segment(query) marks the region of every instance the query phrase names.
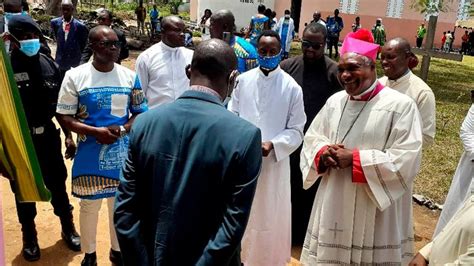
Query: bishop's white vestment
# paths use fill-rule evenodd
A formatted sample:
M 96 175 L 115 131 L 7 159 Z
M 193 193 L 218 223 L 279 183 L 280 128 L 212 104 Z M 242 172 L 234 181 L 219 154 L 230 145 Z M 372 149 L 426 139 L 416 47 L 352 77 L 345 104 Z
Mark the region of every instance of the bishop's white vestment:
M 370 101 L 353 101 L 345 91 L 339 92 L 330 97 L 310 126 L 305 136 L 300 164 L 303 176 L 303 187 L 308 188 L 315 183 L 317 179 L 322 178 L 314 203 L 300 261 L 305 265 L 400 265 L 406 265 L 413 257 L 413 245 L 412 204 L 411 200 L 413 179 L 419 170 L 421 161 L 422 133 L 419 113 L 416 104 L 411 98 L 387 87 L 381 89 Z M 343 143 L 347 149 L 352 149 L 359 159 L 354 158 L 353 167 L 342 169 L 333 168 L 318 174 L 315 164 L 315 158 L 318 152 L 328 145 L 340 143 L 346 133 L 348 134 Z M 357 164 L 365 182 L 353 182 L 353 170 Z
M 416 103 L 422 119 L 423 137 L 423 146 L 426 147 L 431 145 L 434 141 L 436 126 L 436 106 L 434 94 L 429 86 L 424 81 L 409 70 L 405 75 L 396 80 L 391 80 L 385 76 L 379 79 L 380 83 L 406 95 L 412 98 Z
M 303 130 L 306 120 L 303 102 L 302 89 L 292 77 L 278 67 L 266 77 L 259 67 L 240 75 L 237 80 L 237 84 L 228 107 L 233 112 L 260 128 L 262 135 L 262 141 L 272 141 L 274 148 L 268 156 L 263 158 L 262 170 L 258 182 L 247 227 L 242 242 L 242 262 L 247 266 L 276 266 L 285 265 L 291 259 L 291 205 L 290 166 L 289 155 L 299 147 L 303 138 Z

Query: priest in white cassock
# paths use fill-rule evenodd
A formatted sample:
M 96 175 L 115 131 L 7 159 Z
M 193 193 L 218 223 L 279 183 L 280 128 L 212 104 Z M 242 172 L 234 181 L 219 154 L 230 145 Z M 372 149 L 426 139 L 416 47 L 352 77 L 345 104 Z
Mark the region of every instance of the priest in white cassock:
M 370 32 L 363 28 L 345 38 L 338 67 L 338 76 L 345 90 L 331 96 L 314 120 L 305 135 L 301 160 L 301 168 L 304 180 L 303 185 L 306 189 L 322 178 L 315 200 L 300 261 L 305 265 L 337 264 L 341 265 L 407 265 L 413 255 L 413 244 L 412 205 L 411 200 L 413 180 L 420 168 L 422 140 L 420 116 L 414 101 L 407 96 L 380 84 L 376 79 L 375 61 L 378 49 Z
M 400 38 L 395 38 L 386 43 L 382 49 L 381 58 L 382 66 L 385 76 L 379 79 L 380 83 L 409 96 L 415 101 L 422 118 L 423 144 L 423 148 L 431 145 L 434 141 L 435 131 L 436 115 L 435 98 L 434 94 L 428 85 L 420 78 L 411 72 L 409 67 L 410 59 L 414 56 L 411 51 L 410 44 L 406 39 Z
M 279 64 L 281 57 L 281 48 L 279 35 L 273 31 L 264 31 L 257 41 L 259 67 L 246 72 L 238 77 L 237 84 L 228 107 L 233 112 L 260 128 L 262 135 L 262 143 L 263 163 L 246 231 L 242 240 L 242 261 L 245 266 L 283 266 L 291 260 L 291 208 L 290 165 L 289 155 L 299 147 L 303 138 L 303 130 L 306 120 L 303 102 L 302 89 L 290 75 L 280 69 Z
M 177 16 L 168 16 L 163 19 L 161 24 L 162 32 L 161 31 L 162 41 L 152 46 L 139 55 L 136 62 L 136 72 L 139 78 L 144 93 L 148 103 L 149 108 L 155 108 L 160 105 L 171 102 L 177 99 L 182 93 L 190 88 L 190 82 L 186 74 L 186 66 L 190 64 L 193 56 L 193 51 L 184 47 L 185 41 L 185 37 L 184 33 L 185 25 L 183 21 Z

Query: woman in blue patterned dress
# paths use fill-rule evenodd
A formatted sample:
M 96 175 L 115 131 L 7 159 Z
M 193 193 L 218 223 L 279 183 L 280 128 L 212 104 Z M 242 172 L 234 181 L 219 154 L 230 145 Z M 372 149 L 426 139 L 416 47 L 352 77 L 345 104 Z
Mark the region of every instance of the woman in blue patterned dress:
M 258 13 L 254 16 L 252 18 L 250 24 L 249 29 L 246 35 L 246 38 L 250 38 L 250 42 L 256 49 L 257 45 L 257 39 L 260 34 L 265 30 L 271 29 L 270 28 L 270 22 L 268 17 L 264 15 L 266 8 L 264 5 L 259 5 L 258 8 Z

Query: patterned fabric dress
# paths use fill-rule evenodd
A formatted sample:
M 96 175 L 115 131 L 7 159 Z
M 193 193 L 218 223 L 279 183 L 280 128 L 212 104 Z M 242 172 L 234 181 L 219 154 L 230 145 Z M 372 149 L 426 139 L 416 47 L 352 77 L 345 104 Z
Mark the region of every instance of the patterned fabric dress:
M 255 47 L 257 47 L 257 39 L 258 37 L 265 28 L 265 24 L 269 19 L 269 18 L 265 16 L 259 17 L 254 16 L 253 18 L 252 16 L 251 22 L 253 25 L 252 32 L 251 30 L 250 37 L 250 43 Z
M 87 63 L 71 71 L 67 72 L 60 92 L 57 111 L 62 114 L 72 114 L 85 124 L 96 127 L 105 127 L 115 125 L 123 125 L 127 123 L 131 114 L 141 113 L 147 110 L 146 102 L 139 81 L 134 72 L 116 64 L 113 71 L 106 73 L 98 72 L 91 64 Z M 77 197 L 85 199 L 96 199 L 113 197 L 119 184 L 119 175 L 122 165 L 127 153 L 129 139 L 126 134 L 111 145 L 99 144 L 94 136 L 78 134 L 78 147 L 72 170 L 72 194 Z
M 243 73 L 258 66 L 257 56 L 257 52 L 255 48 L 248 42 L 244 39 L 236 36 L 232 45 L 233 48 L 236 56 L 238 60 L 238 72 Z

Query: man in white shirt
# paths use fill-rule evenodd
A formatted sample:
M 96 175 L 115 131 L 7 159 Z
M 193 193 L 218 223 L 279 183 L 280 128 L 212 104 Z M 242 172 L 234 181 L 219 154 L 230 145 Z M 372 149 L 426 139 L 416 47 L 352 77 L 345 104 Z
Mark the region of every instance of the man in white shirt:
M 382 66 L 385 76 L 379 80 L 382 85 L 387 86 L 412 98 L 416 103 L 422 118 L 423 140 L 423 146 L 426 147 L 434 143 L 436 118 L 435 97 L 429 86 L 420 78 L 411 72 L 409 65 L 410 58 L 414 55 L 411 51 L 409 42 L 405 39 L 401 38 L 395 38 L 386 43 L 382 50 L 381 58 Z
M 315 11 L 313 15 L 313 20 L 309 23 L 318 23 L 324 26 L 325 27 L 326 27 L 326 23 L 321 19 L 321 12 L 319 11 Z
M 281 47 L 279 35 L 273 31 L 264 31 L 257 40 L 259 68 L 255 68 L 240 75 L 237 80 L 237 84 L 228 107 L 233 112 L 260 128 L 262 135 L 262 145 L 263 163 L 246 231 L 242 240 L 242 262 L 247 266 L 266 266 L 285 265 L 290 261 L 291 245 L 291 211 L 290 162 L 289 155 L 297 149 L 302 142 L 303 130 L 306 120 L 304 109 L 302 89 L 292 77 L 281 69 L 279 65 L 281 58 Z
M 136 64 L 136 72 L 138 76 L 149 105 L 150 110 L 162 104 L 172 102 L 178 98 L 183 92 L 189 89 L 189 80 L 186 75 L 185 69 L 191 62 L 194 52 L 184 47 L 184 34 L 185 24 L 178 16 L 169 16 L 162 19 L 162 41 L 154 45 L 142 53 L 138 58 Z

